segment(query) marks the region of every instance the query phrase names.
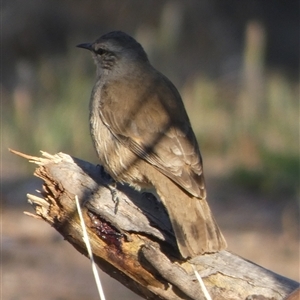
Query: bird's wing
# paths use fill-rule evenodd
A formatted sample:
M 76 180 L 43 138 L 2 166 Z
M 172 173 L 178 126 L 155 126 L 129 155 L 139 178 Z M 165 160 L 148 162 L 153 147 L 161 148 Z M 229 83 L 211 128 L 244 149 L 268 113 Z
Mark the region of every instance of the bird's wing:
M 171 82 L 161 74 L 161 80 L 150 81 L 151 84 L 140 86 L 139 92 L 128 82 L 118 82 L 113 86 L 119 86 L 116 88 L 103 86 L 101 99 L 106 99 L 100 102 L 99 112 L 103 122 L 120 142 L 140 157 L 150 163 L 192 195 L 201 198 L 206 198 L 206 193 L 204 179 L 202 171 L 202 161 L 198 145 L 183 104 L 178 92 Z

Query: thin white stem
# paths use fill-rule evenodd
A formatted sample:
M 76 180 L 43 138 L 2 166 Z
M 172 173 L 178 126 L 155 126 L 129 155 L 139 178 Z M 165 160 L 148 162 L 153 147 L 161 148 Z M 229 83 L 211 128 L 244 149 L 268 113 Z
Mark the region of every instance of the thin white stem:
M 92 269 L 93 273 L 96 283 L 99 295 L 101 300 L 105 300 L 105 297 L 100 279 L 96 266 L 93 256 L 91 247 L 84 220 L 82 214 L 81 209 L 77 195 L 76 194 L 75 198 L 77 209 L 79 216 L 81 224 L 83 235 L 83 239 L 86 245 L 89 257 L 91 261 Z
M 212 300 L 212 299 L 202 279 L 195 267 L 195 266 L 191 264 L 192 267 L 194 271 L 196 277 L 200 285 L 202 291 L 204 295 L 207 300 Z

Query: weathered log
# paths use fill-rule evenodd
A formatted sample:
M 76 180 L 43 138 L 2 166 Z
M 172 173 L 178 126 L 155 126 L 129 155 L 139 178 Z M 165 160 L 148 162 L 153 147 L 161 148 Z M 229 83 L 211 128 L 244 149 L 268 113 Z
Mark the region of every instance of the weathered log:
M 208 291 L 213 299 L 282 299 L 294 290 L 299 287 L 299 283 L 276 274 L 238 256 L 227 251 L 199 256 L 187 261 L 178 259 L 179 254 L 169 218 L 162 204 L 151 194 L 137 192 L 130 187 L 123 185 L 112 186 L 111 180 L 100 167 L 62 153 L 51 155 L 42 151 L 43 157 L 36 157 L 27 155 L 11 150 L 13 152 L 39 165 L 34 174 L 44 181 L 41 196 L 27 195 L 29 201 L 35 208 L 35 216 L 44 220 L 52 226 L 70 243 L 80 252 L 87 256 L 86 247 L 82 238 L 82 232 L 75 202 L 75 196 L 79 198 L 95 261 L 101 269 L 133 291 L 146 299 L 205 299 L 194 272 L 194 268 L 198 271 Z

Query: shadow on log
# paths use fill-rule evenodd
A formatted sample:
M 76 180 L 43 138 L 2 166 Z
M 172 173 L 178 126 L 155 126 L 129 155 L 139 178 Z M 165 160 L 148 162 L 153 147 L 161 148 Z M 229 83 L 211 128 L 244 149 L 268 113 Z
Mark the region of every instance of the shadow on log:
M 79 197 L 95 261 L 102 270 L 145 299 L 205 299 L 204 295 L 194 273 L 194 268 L 198 271 L 212 299 L 282 299 L 299 287 L 299 283 L 283 277 L 227 251 L 199 256 L 187 261 L 178 260 L 179 254 L 169 218 L 162 204 L 151 194 L 137 192 L 128 186 L 120 185 L 113 187 L 109 177 L 103 172 L 102 168 L 63 153 L 51 155 L 42 151 L 42 157 L 36 157 L 27 155 L 11 150 L 15 154 L 21 156 L 38 165 L 34 174 L 43 180 L 41 196 L 27 195 L 29 203 L 35 208 L 35 215 L 29 214 L 37 218 L 43 219 L 56 229 L 59 233 L 81 253 L 88 256 L 82 237 L 82 230 L 76 209 L 75 196 Z

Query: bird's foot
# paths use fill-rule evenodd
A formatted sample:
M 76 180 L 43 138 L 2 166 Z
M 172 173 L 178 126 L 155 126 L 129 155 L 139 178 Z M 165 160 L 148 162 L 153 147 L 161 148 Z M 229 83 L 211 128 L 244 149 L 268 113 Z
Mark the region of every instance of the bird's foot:
M 119 202 L 120 202 L 119 200 L 117 187 L 117 183 L 114 181 L 112 182 L 108 184 L 107 183 L 107 188 L 110 190 L 113 202 L 115 203 L 114 213 L 116 214 L 118 210 Z
M 103 178 L 104 182 L 104 185 L 110 190 L 113 202 L 115 203 L 115 207 L 114 211 L 116 215 L 117 212 L 119 203 L 118 191 L 117 188 L 117 184 L 115 180 L 107 173 L 102 165 L 97 165 L 97 167 L 99 170 L 99 172 L 102 180 Z

